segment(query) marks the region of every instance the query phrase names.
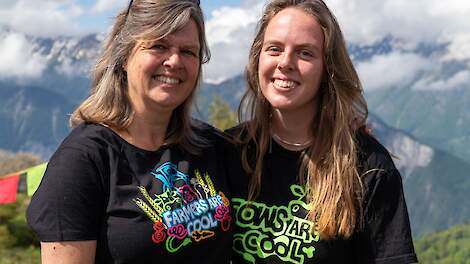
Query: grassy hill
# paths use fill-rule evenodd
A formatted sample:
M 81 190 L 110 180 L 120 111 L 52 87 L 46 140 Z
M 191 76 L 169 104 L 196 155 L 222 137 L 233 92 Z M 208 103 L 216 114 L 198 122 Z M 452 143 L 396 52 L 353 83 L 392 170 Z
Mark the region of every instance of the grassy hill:
M 425 236 L 421 239 L 415 242 L 415 247 L 420 263 L 427 264 L 470 264 L 470 224 L 461 225 L 455 226 L 447 230 L 433 233 Z

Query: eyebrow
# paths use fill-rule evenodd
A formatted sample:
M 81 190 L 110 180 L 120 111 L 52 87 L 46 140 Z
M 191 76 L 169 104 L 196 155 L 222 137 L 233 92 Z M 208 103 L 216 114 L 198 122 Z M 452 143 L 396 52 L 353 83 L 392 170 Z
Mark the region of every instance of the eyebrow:
M 179 48 L 186 49 L 193 49 L 198 50 L 200 49 L 200 45 L 198 44 L 184 44 L 179 47 Z M 171 45 L 171 42 L 169 41 L 165 38 L 161 38 L 151 43 L 163 42 L 162 43 L 167 45 Z
M 304 43 L 302 44 L 298 44 L 294 47 L 299 48 L 307 48 L 312 49 L 316 52 L 321 52 L 321 47 L 318 45 L 308 43 Z M 266 45 L 279 45 L 283 46 L 282 42 L 281 41 L 273 40 L 268 40 L 264 42 L 263 43 L 263 47 Z

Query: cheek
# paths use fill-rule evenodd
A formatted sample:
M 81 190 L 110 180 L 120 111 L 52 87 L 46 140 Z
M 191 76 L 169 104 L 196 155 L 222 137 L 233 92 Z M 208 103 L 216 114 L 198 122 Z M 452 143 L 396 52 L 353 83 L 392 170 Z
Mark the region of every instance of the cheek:
M 309 79 L 307 79 L 310 84 L 308 85 L 319 85 L 320 82 L 323 74 L 324 69 L 323 68 L 323 64 L 319 63 L 314 65 L 309 65 L 308 67 L 304 67 L 303 70 L 301 70 L 303 76 L 305 76 Z
M 150 57 L 152 56 L 149 56 L 145 58 L 142 63 L 143 67 L 148 70 L 153 72 L 154 71 L 160 67 L 162 67 L 163 61 L 160 57 L 156 56 Z
M 199 74 L 200 66 L 199 61 L 193 62 L 195 61 L 188 61 L 185 65 L 185 67 L 187 70 L 188 75 L 193 79 L 197 79 L 197 78 Z
M 271 77 L 273 72 L 272 68 L 273 63 L 272 60 L 262 57 L 260 57 L 259 61 L 258 70 L 258 74 L 259 80 L 262 84 L 267 82 L 269 81 Z

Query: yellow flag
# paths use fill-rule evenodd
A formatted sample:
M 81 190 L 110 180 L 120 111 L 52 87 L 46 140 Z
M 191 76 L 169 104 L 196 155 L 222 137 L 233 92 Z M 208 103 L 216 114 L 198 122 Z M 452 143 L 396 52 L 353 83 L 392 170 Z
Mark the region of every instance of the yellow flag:
M 36 166 L 30 168 L 24 171 L 27 175 L 27 194 L 28 196 L 32 196 L 37 189 L 40 183 L 46 169 L 47 165 L 47 163 L 43 163 Z

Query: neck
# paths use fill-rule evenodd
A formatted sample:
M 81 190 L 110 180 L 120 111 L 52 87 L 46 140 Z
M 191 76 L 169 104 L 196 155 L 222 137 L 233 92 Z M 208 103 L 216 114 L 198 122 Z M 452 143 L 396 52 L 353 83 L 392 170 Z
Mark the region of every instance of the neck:
M 308 142 L 312 140 L 312 125 L 314 114 L 311 110 L 309 112 L 303 113 L 284 111 L 282 111 L 274 108 L 272 118 L 272 133 L 284 141 L 297 144 L 302 144 Z
M 155 113 L 147 113 L 145 114 L 135 113 L 134 118 L 130 126 L 124 131 L 120 131 L 121 136 L 127 141 L 133 145 L 140 148 L 147 150 L 153 151 L 159 149 L 165 142 L 166 133 L 171 116 L 171 113 L 165 115 L 164 113 L 159 114 L 157 119 Z

